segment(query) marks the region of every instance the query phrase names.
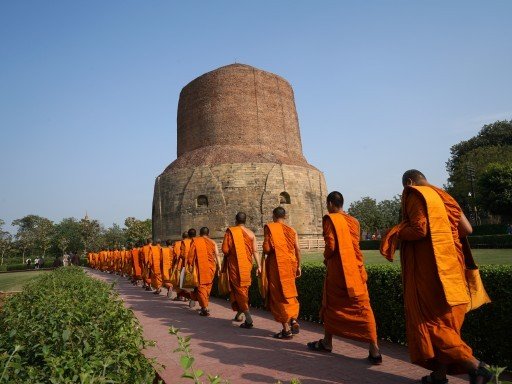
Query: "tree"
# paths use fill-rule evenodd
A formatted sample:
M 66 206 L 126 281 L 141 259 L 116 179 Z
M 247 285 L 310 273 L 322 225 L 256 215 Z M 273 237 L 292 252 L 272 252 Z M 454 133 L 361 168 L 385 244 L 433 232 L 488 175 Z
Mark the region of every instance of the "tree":
M 52 245 L 53 237 L 55 230 L 53 222 L 49 219 L 37 216 L 35 223 L 35 242 L 38 247 L 42 250 L 43 254 L 43 259 L 46 255 L 46 252 L 50 247 Z
M 378 211 L 381 217 L 380 222 L 380 230 L 386 230 L 392 227 L 400 222 L 401 200 L 401 195 L 396 195 L 390 200 L 383 200 L 377 204 Z
M 106 230 L 104 234 L 104 239 L 107 246 L 113 248 L 113 247 L 118 248 L 126 244 L 126 238 L 124 232 L 118 224 L 114 223 L 111 227 Z
M 144 241 L 152 236 L 152 223 L 151 219 L 139 220 L 133 217 L 126 218 L 124 223 L 126 228 L 125 231 L 126 240 L 131 243 L 136 243 Z
M 493 163 L 488 165 L 488 166 L 479 178 L 478 183 L 482 192 L 478 197 L 479 203 L 492 214 L 499 215 L 508 219 L 512 217 L 512 162 L 506 164 Z
M 447 170 L 449 175 L 446 187 L 447 191 L 457 200 L 463 209 L 467 210 L 474 202 L 475 195 L 477 198 L 484 192 L 480 189 L 480 185 L 476 182 L 490 163 L 506 163 L 512 161 L 512 120 L 510 121 L 500 121 L 484 126 L 477 135 L 465 141 L 463 141 L 451 147 L 451 155 L 446 165 Z
M 3 226 L 5 225 L 5 221 L 1 219 L 0 220 L 0 265 L 3 265 L 5 253 L 11 249 L 12 245 L 12 235 L 8 232 L 3 230 Z
M 54 247 L 59 250 L 59 254 L 63 254 L 69 249 L 74 252 L 79 252 L 83 247 L 81 235 L 81 227 L 79 222 L 75 218 L 71 217 L 72 218 L 65 218 L 59 223 L 55 226 Z
M 359 221 L 361 230 L 367 234 L 372 233 L 378 232 L 381 227 L 381 215 L 380 215 L 376 200 L 369 197 L 363 197 L 361 200 L 351 203 L 349 208 L 348 213 L 354 217 Z
M 13 226 L 19 227 L 15 236 L 16 240 L 16 244 L 22 251 L 22 262 L 25 263 L 25 256 L 27 251 L 32 249 L 35 245 L 36 237 L 36 233 L 35 229 L 36 225 L 36 221 L 38 216 L 34 215 L 28 215 L 24 217 L 19 219 L 15 219 L 12 223 Z
M 97 220 L 90 220 L 87 216 L 81 220 L 79 224 L 80 228 L 80 234 L 84 249 L 85 254 L 91 248 L 96 245 L 97 247 L 99 244 L 100 236 L 102 232 L 102 228 L 100 224 Z

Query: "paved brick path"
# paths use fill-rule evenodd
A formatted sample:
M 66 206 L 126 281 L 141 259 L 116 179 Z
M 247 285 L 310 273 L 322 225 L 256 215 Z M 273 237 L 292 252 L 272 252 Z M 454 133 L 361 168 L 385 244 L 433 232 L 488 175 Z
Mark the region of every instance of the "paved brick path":
M 381 342 L 381 349 L 384 359 L 382 366 L 371 366 L 366 361 L 367 345 L 338 338 L 334 339 L 334 351 L 330 354 L 323 354 L 307 351 L 305 343 L 321 338 L 323 330 L 320 324 L 301 322 L 301 333 L 288 341 L 272 339 L 272 334 L 280 330 L 280 325 L 274 321 L 268 312 L 256 309 L 252 311 L 255 328 L 249 330 L 239 329 L 238 324 L 230 321 L 234 315 L 227 301 L 213 298 L 210 304 L 211 317 L 205 318 L 198 315 L 197 310 L 190 309 L 187 303 L 170 301 L 163 294 L 155 295 L 132 285 L 124 278 L 95 271 L 88 270 L 91 275 L 108 282 L 116 281 L 118 291 L 128 307 L 132 309 L 144 328 L 144 338 L 157 341 L 157 345 L 147 349 L 146 356 L 156 358 L 165 368 L 160 374 L 167 384 L 192 382 L 180 378 L 182 371 L 179 365 L 179 353 L 171 353 L 177 346 L 176 336 L 168 334 L 168 328 L 172 325 L 180 329 L 183 336 L 191 335 L 192 341 L 191 346 L 196 368 L 211 374 L 218 374 L 232 383 L 274 383 L 278 380 L 285 382 L 297 377 L 303 384 L 350 383 L 396 384 L 401 383 L 417 383 L 419 378 L 429 372 L 409 363 L 406 348 L 392 343 Z M 450 384 L 468 383 L 464 378 L 450 378 Z

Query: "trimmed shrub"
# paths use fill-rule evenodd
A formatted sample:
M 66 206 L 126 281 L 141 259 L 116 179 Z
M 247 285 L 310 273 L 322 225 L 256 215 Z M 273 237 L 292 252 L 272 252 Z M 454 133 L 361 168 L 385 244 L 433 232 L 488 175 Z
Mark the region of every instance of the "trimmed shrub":
M 473 231 L 472 235 L 475 236 L 493 235 L 506 234 L 507 232 L 507 225 L 503 224 L 484 224 L 486 225 L 482 225 L 473 227 Z
M 512 235 L 503 234 L 505 235 L 498 235 L 476 236 L 469 236 L 468 239 L 471 246 L 473 248 L 491 249 L 498 248 L 504 248 L 508 249 L 512 248 Z
M 380 240 L 363 240 L 359 242 L 360 246 L 360 249 L 363 250 L 379 250 L 380 244 Z
M 0 315 L 0 370 L 5 373 L 2 382 L 21 383 L 152 383 L 155 373 L 150 363 L 141 352 L 145 344 L 140 325 L 130 310 L 126 309 L 117 294 L 113 292 L 112 287 L 89 277 L 78 267 L 58 268 L 51 273 L 47 273 L 28 283 L 20 293 L 10 298 L 5 302 Z
M 512 325 L 512 266 L 504 265 L 500 266 L 483 266 L 479 268 L 486 289 L 493 302 L 467 314 L 462 331 L 463 339 L 473 348 L 474 354 L 488 363 L 504 366 L 512 366 L 512 341 L 509 336 Z M 366 267 L 368 274 L 368 288 L 370 293 L 371 303 L 376 319 L 379 338 L 402 344 L 406 343 L 401 271 L 398 265 L 371 265 Z M 325 274 L 325 266 L 321 264 L 305 263 L 302 267 L 302 275 L 297 281 L 300 304 L 300 318 L 309 321 L 320 322 L 319 314 L 322 298 L 323 283 Z M 257 281 L 253 273 L 253 282 L 249 291 L 251 307 L 260 307 L 264 304 L 258 292 Z M 217 289 L 215 284 L 212 294 L 217 294 Z

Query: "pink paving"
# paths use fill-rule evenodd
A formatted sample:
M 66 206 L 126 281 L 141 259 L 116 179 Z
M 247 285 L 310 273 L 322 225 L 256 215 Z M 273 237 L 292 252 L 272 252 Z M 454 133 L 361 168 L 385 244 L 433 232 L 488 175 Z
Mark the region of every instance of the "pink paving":
M 180 335 L 192 337 L 191 346 L 195 360 L 195 367 L 213 375 L 218 374 L 231 383 L 274 383 L 278 380 L 285 382 L 297 377 L 303 384 L 350 383 L 416 383 L 429 372 L 409 363 L 406 347 L 381 341 L 381 351 L 383 355 L 383 364 L 379 366 L 370 366 L 365 359 L 368 354 L 367 345 L 339 338 L 335 340 L 333 354 L 312 353 L 306 349 L 306 343 L 320 338 L 323 332 L 322 325 L 302 321 L 300 334 L 288 341 L 272 339 L 272 335 L 280 329 L 280 324 L 276 323 L 267 311 L 256 309 L 252 310 L 255 327 L 250 330 L 240 329 L 239 324 L 231 321 L 234 315 L 228 301 L 212 298 L 210 305 L 211 316 L 206 318 L 199 316 L 196 309 L 189 309 L 188 303 L 171 301 L 163 294 L 155 295 L 131 284 L 125 278 L 96 271 L 88 270 L 91 275 L 107 282 L 117 282 L 116 287 L 127 307 L 131 308 L 143 327 L 145 338 L 156 341 L 157 345 L 146 350 L 145 355 L 156 358 L 165 368 L 160 373 L 167 384 L 192 382 L 181 378 L 182 371 L 179 365 L 180 354 L 171 352 L 177 347 L 177 338 L 167 332 L 171 325 L 181 330 Z M 450 384 L 467 383 L 466 378 L 450 377 Z

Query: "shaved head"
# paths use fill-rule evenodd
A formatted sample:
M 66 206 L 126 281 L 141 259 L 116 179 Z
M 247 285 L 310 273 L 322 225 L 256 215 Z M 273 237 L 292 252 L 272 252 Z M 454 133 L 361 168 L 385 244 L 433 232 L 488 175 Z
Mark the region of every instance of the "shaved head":
M 188 238 L 188 232 L 183 232 L 182 237 L 184 239 Z
M 327 203 L 330 203 L 335 207 L 339 209 L 343 208 L 344 200 L 343 196 L 340 192 L 336 191 L 332 191 L 327 197 Z
M 246 214 L 243 212 L 238 212 L 236 215 L 235 220 L 237 224 L 245 224 L 246 222 Z
M 196 230 L 193 228 L 192 228 L 188 230 L 188 237 L 191 238 L 195 237 L 196 235 Z
M 420 171 L 415 169 L 410 169 L 412 170 L 408 170 L 403 174 L 402 179 L 402 183 L 404 187 L 411 184 L 410 183 L 421 185 L 427 181 L 425 175 L 421 172 Z
M 282 218 L 283 219 L 285 218 L 286 214 L 286 212 L 284 208 L 282 207 L 276 207 L 273 211 L 273 216 L 278 219 Z
M 209 228 L 207 227 L 201 227 L 200 230 L 200 236 L 210 235 L 209 234 Z

